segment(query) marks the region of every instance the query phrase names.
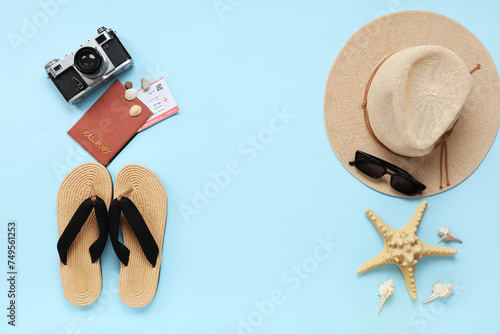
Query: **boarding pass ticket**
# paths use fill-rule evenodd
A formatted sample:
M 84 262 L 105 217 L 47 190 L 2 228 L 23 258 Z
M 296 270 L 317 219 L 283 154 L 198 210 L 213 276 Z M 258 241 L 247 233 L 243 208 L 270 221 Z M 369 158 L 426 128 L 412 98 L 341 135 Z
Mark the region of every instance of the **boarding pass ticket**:
M 139 130 L 139 132 L 171 116 L 179 111 L 179 109 L 173 96 L 164 79 L 162 78 L 150 84 L 150 88 L 146 91 L 142 89 L 138 90 L 137 98 L 151 110 L 153 114 L 143 126 Z

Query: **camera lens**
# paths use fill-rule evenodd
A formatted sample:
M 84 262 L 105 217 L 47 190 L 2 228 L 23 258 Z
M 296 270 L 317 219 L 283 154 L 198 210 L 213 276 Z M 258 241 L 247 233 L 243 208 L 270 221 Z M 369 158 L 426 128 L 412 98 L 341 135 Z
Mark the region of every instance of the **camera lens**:
M 102 64 L 102 57 L 99 52 L 95 49 L 90 47 L 83 47 L 77 51 L 74 57 L 74 63 L 77 69 L 81 72 L 85 74 L 91 74 L 97 72 L 101 68 Z

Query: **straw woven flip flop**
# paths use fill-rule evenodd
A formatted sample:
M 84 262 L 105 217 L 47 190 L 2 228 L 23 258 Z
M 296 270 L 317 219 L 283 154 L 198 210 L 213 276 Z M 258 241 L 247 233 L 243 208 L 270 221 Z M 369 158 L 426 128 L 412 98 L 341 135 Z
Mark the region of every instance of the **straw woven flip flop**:
M 116 177 L 114 193 L 116 197 L 112 202 L 109 211 L 109 228 L 110 238 L 116 254 L 122 263 L 121 267 L 119 285 L 119 293 L 123 302 L 132 307 L 142 307 L 150 303 L 154 297 L 157 289 L 160 271 L 161 258 L 167 211 L 167 199 L 164 187 L 159 178 L 151 170 L 139 165 L 128 165 L 123 168 Z M 120 225 L 123 233 L 123 244 L 118 239 Z
M 109 173 L 105 167 L 97 163 L 87 163 L 77 167 L 68 174 L 60 186 L 57 199 L 57 210 L 59 239 L 57 246 L 60 258 L 61 281 L 65 296 L 70 303 L 80 306 L 89 305 L 97 299 L 102 289 L 102 279 L 100 257 L 107 241 L 108 222 L 107 211 L 112 198 L 112 181 Z

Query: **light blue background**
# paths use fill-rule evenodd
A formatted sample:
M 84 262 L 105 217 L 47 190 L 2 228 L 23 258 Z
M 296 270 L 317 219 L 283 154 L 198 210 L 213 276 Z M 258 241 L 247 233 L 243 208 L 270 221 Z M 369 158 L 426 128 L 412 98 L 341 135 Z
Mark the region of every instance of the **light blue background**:
M 328 72 L 343 43 L 360 27 L 378 16 L 397 10 L 424 9 L 444 14 L 462 23 L 486 45 L 496 63 L 500 64 L 499 19 L 500 3 L 493 1 L 283 1 L 220 0 L 232 9 L 219 15 L 212 1 L 66 1 L 16 53 L 9 42 L 8 33 L 20 34 L 24 17 L 30 21 L 44 9 L 37 1 L 2 1 L 0 20 L 0 71 L 2 98 L 0 213 L 0 317 L 0 333 L 132 333 L 142 330 L 165 333 L 395 333 L 487 333 L 499 330 L 499 202 L 500 149 L 497 139 L 479 169 L 458 187 L 431 198 L 417 236 L 424 242 L 437 244 L 437 228 L 446 225 L 465 242 L 450 244 L 459 251 L 457 256 L 444 258 L 425 258 L 416 266 L 418 301 L 411 300 L 397 266 L 388 265 L 359 276 L 355 269 L 382 249 L 382 240 L 363 212 L 369 207 L 396 229 L 407 223 L 420 201 L 388 197 L 361 184 L 340 165 L 328 142 L 323 123 L 323 95 Z M 109 243 L 102 257 L 104 282 L 101 297 L 89 307 L 76 307 L 67 302 L 62 292 L 57 251 L 56 195 L 64 174 L 81 163 L 95 161 L 65 133 L 104 92 L 103 88 L 76 107 L 66 104 L 42 69 L 47 61 L 77 49 L 80 44 L 96 36 L 96 29 L 103 24 L 114 29 L 135 60 L 135 66 L 118 79 L 138 83 L 142 75 L 155 79 L 164 76 L 180 107 L 180 113 L 138 135 L 108 167 L 113 179 L 124 165 L 137 162 L 155 171 L 165 185 L 169 202 L 161 275 L 156 297 L 149 306 L 134 310 L 121 302 L 118 292 L 119 263 Z M 6 324 L 6 223 L 11 219 L 18 221 L 18 326 L 14 329 Z M 221 172 L 233 160 L 240 164 L 240 172 L 195 215 L 184 218 L 180 208 L 192 205 L 196 193 L 212 182 L 211 173 Z M 258 136 L 273 120 L 275 109 L 295 115 L 252 159 L 237 147 L 249 148 L 249 137 Z M 294 265 L 315 265 L 311 262 L 319 239 L 327 240 L 329 236 L 339 246 L 300 279 L 290 271 Z M 455 296 L 421 306 L 438 277 L 457 284 Z M 394 277 L 396 290 L 377 317 L 379 300 L 377 284 Z M 281 290 L 281 300 L 259 318 L 255 302 L 260 303 Z M 249 320 L 255 325 L 238 332 L 239 318 Z

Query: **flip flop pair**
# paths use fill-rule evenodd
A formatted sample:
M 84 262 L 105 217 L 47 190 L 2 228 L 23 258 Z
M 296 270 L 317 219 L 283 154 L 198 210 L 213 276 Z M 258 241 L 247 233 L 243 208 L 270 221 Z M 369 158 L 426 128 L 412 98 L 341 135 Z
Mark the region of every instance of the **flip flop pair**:
M 99 163 L 86 163 L 72 170 L 63 181 L 59 189 L 57 201 L 57 209 L 59 240 L 57 246 L 60 258 L 61 280 L 64 294 L 68 301 L 74 305 L 83 306 L 93 303 L 99 296 L 102 289 L 102 278 L 100 257 L 106 244 L 108 233 L 116 254 L 121 262 L 119 285 L 119 293 L 123 302 L 132 307 L 141 307 L 150 303 L 155 296 L 159 279 L 162 249 L 167 213 L 167 199 L 164 187 L 159 178 L 151 170 L 139 165 L 128 165 L 119 172 L 116 178 L 114 188 L 115 197 L 113 200 L 113 184 L 108 170 Z M 123 234 L 123 243 L 118 240 L 120 226 Z

